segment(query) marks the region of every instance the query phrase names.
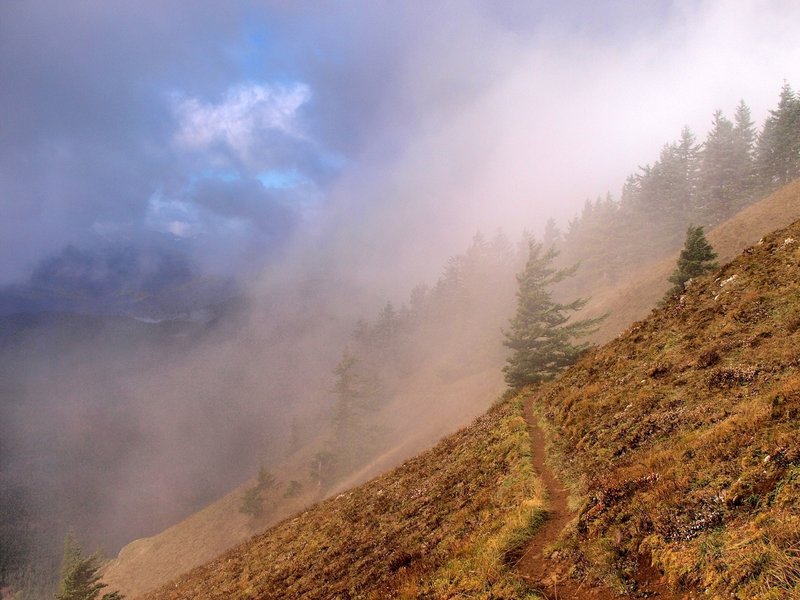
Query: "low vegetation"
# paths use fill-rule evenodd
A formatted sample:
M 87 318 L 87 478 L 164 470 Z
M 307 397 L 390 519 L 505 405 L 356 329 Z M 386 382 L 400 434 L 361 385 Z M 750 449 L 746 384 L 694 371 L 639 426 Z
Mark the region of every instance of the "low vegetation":
M 312 507 L 145 597 L 151 600 L 186 598 L 453 598 L 524 598 L 528 594 L 513 565 L 528 538 L 544 518 L 541 485 L 532 467 L 528 435 L 519 400 L 504 400 L 470 426 L 441 441 L 438 445 L 382 477 Z
M 601 581 L 623 594 L 633 594 L 642 565 L 655 564 L 673 589 L 703 591 L 712 597 L 787 598 L 800 595 L 800 247 L 800 222 L 765 238 L 719 271 L 692 281 L 682 296 L 673 298 L 644 321 L 635 324 L 613 342 L 591 353 L 555 382 L 531 393 L 531 398 L 550 425 L 561 469 L 582 489 L 582 503 L 576 523 L 564 534 L 555 563 L 572 578 Z

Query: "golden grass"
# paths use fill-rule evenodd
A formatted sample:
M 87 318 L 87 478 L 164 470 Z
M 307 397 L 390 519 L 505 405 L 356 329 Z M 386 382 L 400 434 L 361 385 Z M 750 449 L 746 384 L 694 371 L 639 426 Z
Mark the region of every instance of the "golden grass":
M 470 426 L 384 476 L 328 500 L 284 522 L 145 597 L 150 599 L 203 598 L 472 598 L 476 599 L 533 597 L 513 571 L 513 558 L 542 520 L 541 485 L 531 466 L 530 443 L 519 400 L 504 400 Z
M 667 279 L 674 269 L 678 256 L 678 252 L 673 256 L 658 261 L 631 274 L 625 282 L 592 291 L 590 300 L 580 318 L 609 314 L 592 339 L 596 342 L 603 343 L 612 339 L 636 320 L 644 318 L 663 296 L 670 286 Z M 777 229 L 785 227 L 800 218 L 800 178 L 745 209 L 724 223 L 708 232 L 708 239 L 718 254 L 720 264 L 730 261 L 747 247 L 757 243 L 759 239 Z
M 549 421 L 559 468 L 573 484 L 581 505 L 577 526 L 564 534 L 562 560 L 575 576 L 601 581 L 627 594 L 636 592 L 636 568 L 643 558 L 661 568 L 672 587 L 705 590 L 710 597 L 763 598 L 793 598 L 800 592 L 800 276 L 800 222 L 767 237 L 717 273 L 693 283 L 686 295 L 658 309 L 645 321 L 636 323 L 610 344 L 591 353 L 556 382 L 531 393 L 540 413 Z

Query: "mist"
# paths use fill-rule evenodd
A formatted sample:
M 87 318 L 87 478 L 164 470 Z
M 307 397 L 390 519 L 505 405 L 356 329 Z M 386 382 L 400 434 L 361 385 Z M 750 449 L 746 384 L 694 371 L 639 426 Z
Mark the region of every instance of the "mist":
M 49 546 L 42 561 L 56 562 L 62 534 L 72 525 L 87 548 L 102 546 L 112 555 L 130 540 L 157 533 L 247 481 L 263 465 L 277 471 L 303 446 L 303 460 L 329 443 L 335 407 L 335 370 L 347 348 L 365 365 L 371 353 L 352 338 L 359 318 L 375 324 L 387 303 L 413 312 L 411 289 L 423 282 L 433 294 L 446 277 L 448 258 L 468 255 L 479 230 L 489 244 L 502 229 L 513 247 L 528 231 L 540 238 L 549 217 L 564 229 L 588 198 L 619 193 L 626 176 L 658 155 L 686 124 L 702 139 L 717 107 L 729 114 L 743 97 L 758 124 L 769 114 L 782 81 L 799 81 L 800 50 L 795 41 L 800 8 L 794 2 L 660 2 L 638 7 L 624 2 L 473 2 L 423 4 L 237 2 L 223 10 L 213 3 L 83 3 L 79 9 L 54 2 L 6 3 L 0 10 L 0 103 L 0 307 L 2 387 L 2 476 L 12 532 L 31 533 L 30 523 L 47 523 L 31 544 Z M 513 310 L 514 274 L 523 258 L 516 249 L 489 291 L 476 286 L 468 303 L 442 317 L 445 291 L 398 341 L 390 362 L 366 366 L 382 382 L 383 402 L 364 419 L 384 433 L 361 461 L 326 484 L 325 494 L 394 465 L 485 410 L 501 391 L 502 328 Z

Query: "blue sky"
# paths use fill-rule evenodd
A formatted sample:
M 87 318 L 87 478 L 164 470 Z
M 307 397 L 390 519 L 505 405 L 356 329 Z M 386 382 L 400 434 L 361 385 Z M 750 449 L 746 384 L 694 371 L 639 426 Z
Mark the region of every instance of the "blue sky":
M 798 50 L 791 24 L 798 22 L 800 11 L 794 2 L 541 2 L 470 0 L 430 2 L 84 2 L 77 5 L 43 0 L 5 2 L 0 9 L 0 253 L 0 283 L 23 282 L 39 263 L 70 244 L 82 247 L 119 243 L 162 244 L 187 253 L 201 272 L 236 274 L 284 256 L 290 248 L 320 248 L 347 263 L 395 260 L 399 279 L 416 278 L 418 265 L 459 251 L 476 229 L 513 228 L 522 223 L 535 230 L 552 214 L 563 222 L 591 195 L 617 192 L 625 175 L 655 155 L 687 123 L 702 135 L 716 107 L 728 112 L 743 97 L 759 120 L 773 103 L 784 78 L 800 85 Z

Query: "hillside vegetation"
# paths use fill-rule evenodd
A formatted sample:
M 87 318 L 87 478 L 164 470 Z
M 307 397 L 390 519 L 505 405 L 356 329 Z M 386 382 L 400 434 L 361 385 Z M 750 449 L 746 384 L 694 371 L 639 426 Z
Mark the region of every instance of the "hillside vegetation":
M 243 487 L 239 488 L 211 506 L 155 536 L 133 542 L 104 571 L 104 580 L 114 589 L 120 589 L 129 596 L 140 595 L 213 558 L 225 550 L 319 498 L 311 484 L 304 481 L 304 492 L 287 504 L 282 503 L 258 522 L 249 522 L 238 510 Z M 428 447 L 430 441 L 448 433 L 483 411 L 490 398 L 496 397 L 501 378 L 499 363 L 491 370 L 482 370 L 453 379 L 441 377 L 446 360 L 430 363 L 427 375 L 417 374 L 415 385 L 386 406 L 386 416 L 415 424 L 415 434 L 335 486 L 334 491 L 357 485 L 387 470 Z M 676 264 L 674 257 L 651 265 L 648 269 L 632 273 L 626 283 L 614 289 L 602 289 L 592 297 L 584 312 L 590 315 L 610 313 L 593 339 L 602 343 L 620 334 L 627 325 L 646 316 L 669 286 L 667 278 Z M 800 217 L 800 181 L 796 181 L 746 209 L 728 221 L 709 232 L 709 238 L 720 256 L 720 262 L 728 261 L 762 236 Z M 280 479 L 306 474 L 308 463 L 318 446 L 310 446 L 286 462 L 286 468 L 274 472 Z M 438 398 L 439 413 L 432 417 L 430 397 Z M 461 408 L 456 415 L 451 408 L 457 405 Z M 450 427 L 441 426 L 448 421 Z
M 331 494 L 363 483 L 430 447 L 431 441 L 466 425 L 485 411 L 490 399 L 497 397 L 502 387 L 502 378 L 498 368 L 490 372 L 481 371 L 443 384 L 434 372 L 419 378 L 419 389 L 408 389 L 386 408 L 386 413 L 394 412 L 394 418 L 417 422 L 418 426 L 406 439 L 329 489 L 320 489 L 312 478 L 308 467 L 314 454 L 322 448 L 320 441 L 301 448 L 272 473 L 281 481 L 298 480 L 303 484 L 302 492 L 292 497 L 284 497 L 285 485 L 269 499 L 270 506 L 263 516 L 255 520 L 239 512 L 244 489 L 254 481 L 248 481 L 209 506 L 156 535 L 130 542 L 103 570 L 103 581 L 113 589 L 119 589 L 129 597 L 134 597 L 154 589 L 177 576 L 213 559 L 228 549 Z M 462 413 L 454 416 L 450 407 L 458 402 Z M 438 407 L 431 407 L 430 397 L 438 398 Z
M 679 252 L 675 252 L 673 256 L 652 263 L 631 273 L 623 280 L 607 286 L 601 286 L 594 290 L 585 310 L 586 314 L 592 316 L 607 314 L 607 318 L 600 323 L 598 332 L 592 338 L 599 343 L 604 343 L 614 338 L 633 322 L 644 318 L 663 296 L 669 287 L 668 278 L 675 266 Z M 720 265 L 733 259 L 745 248 L 758 242 L 761 237 L 775 230 L 786 226 L 800 218 L 800 178 L 739 212 L 727 221 L 708 231 L 708 240 L 717 252 Z
M 144 597 L 153 600 L 188 598 L 277 598 L 433 598 L 466 596 L 474 598 L 524 598 L 524 586 L 512 568 L 528 537 L 543 519 L 541 484 L 532 469 L 529 440 L 520 402 L 507 401 L 494 407 L 469 427 L 443 440 L 436 447 L 403 464 L 392 472 L 317 505 Z
M 800 222 L 764 238 L 715 274 L 693 281 L 685 295 L 667 303 L 609 344 L 590 353 L 556 381 L 523 393 L 549 430 L 556 468 L 571 485 L 576 516 L 556 542 L 546 547 L 551 580 L 561 578 L 564 590 L 603 587 L 624 598 L 641 595 L 641 573 L 654 564 L 670 588 L 680 594 L 708 592 L 711 597 L 792 598 L 800 591 L 800 241 Z M 535 597 L 513 568 L 544 516 L 541 485 L 532 469 L 529 445 L 519 399 L 500 404 L 471 426 L 386 475 L 322 503 L 182 577 L 145 598 L 504 598 Z
M 552 384 L 530 392 L 530 398 L 552 430 L 556 455 L 582 506 L 576 522 L 564 536 L 557 558 L 564 577 L 602 581 L 623 595 L 635 589 L 637 567 L 651 562 L 662 570 L 673 589 L 707 591 L 712 597 L 785 598 L 800 596 L 800 226 L 799 222 L 764 238 L 718 272 L 691 283 L 686 294 L 658 309 L 646 320 L 635 324 L 616 340 L 589 355 Z

